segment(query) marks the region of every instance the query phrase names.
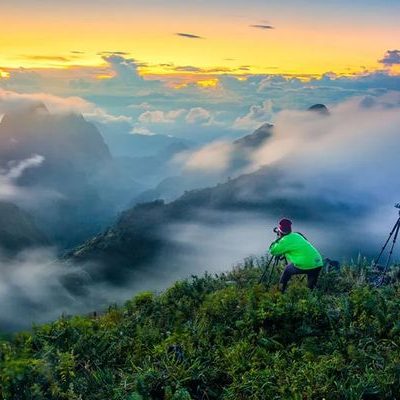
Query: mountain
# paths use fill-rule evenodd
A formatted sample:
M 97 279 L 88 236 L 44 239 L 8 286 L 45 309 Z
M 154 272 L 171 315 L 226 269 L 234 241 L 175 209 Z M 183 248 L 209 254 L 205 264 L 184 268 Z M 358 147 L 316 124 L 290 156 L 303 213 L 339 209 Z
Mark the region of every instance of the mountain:
M 3 117 L 0 123 L 0 168 L 6 169 L 18 163 L 23 163 L 34 155 L 40 155 L 44 161 L 34 168 L 27 168 L 15 178 L 15 183 L 29 191 L 31 198 L 22 199 L 21 205 L 35 217 L 39 226 L 53 242 L 63 247 L 73 246 L 94 234 L 110 223 L 116 214 L 123 209 L 131 198 L 146 188 L 134 181 L 128 172 L 116 165 L 98 129 L 78 114 L 51 114 L 43 103 L 34 103 L 7 113 Z
M 63 316 L 59 320 L 43 325 L 36 324 L 32 330 L 1 341 L 0 376 L 1 399 L 87 399 L 164 400 L 309 399 L 357 399 L 372 400 L 400 398 L 400 346 L 399 281 L 395 274 L 385 288 L 374 288 L 370 286 L 371 270 L 358 264 L 346 266 L 339 271 L 323 271 L 316 290 L 310 292 L 301 279 L 293 279 L 285 296 L 276 289 L 280 271 L 274 270 L 270 281 L 260 285 L 258 281 L 266 260 L 249 260 L 231 271 L 217 275 L 194 276 L 190 279 L 179 281 L 161 293 L 142 292 L 121 306 L 110 306 L 107 311 L 85 316 Z
M 253 218 L 269 220 L 281 216 L 290 216 L 300 222 L 328 223 L 331 227 L 344 223 L 350 214 L 354 219 L 366 211 L 360 207 L 354 207 L 339 201 L 333 203 L 331 199 L 317 194 L 313 197 L 300 195 L 302 186 L 296 181 L 291 182 L 279 168 L 265 167 L 254 173 L 241 176 L 211 188 L 189 191 L 172 203 L 165 203 L 161 200 L 138 205 L 122 213 L 118 221 L 108 229 L 75 249 L 66 256 L 67 261 L 88 265 L 93 279 L 105 280 L 120 284 L 125 283 L 128 276 L 133 277 L 139 272 L 149 274 L 166 273 L 165 268 L 179 268 L 172 261 L 177 254 L 186 254 L 191 246 L 195 246 L 195 239 L 179 238 L 179 232 L 185 227 L 197 227 L 206 226 L 213 238 L 214 245 L 221 239 L 219 232 L 225 225 L 228 229 L 240 229 L 244 216 L 248 219 Z M 287 192 L 298 193 L 298 196 L 288 196 Z M 165 266 L 163 260 L 170 260 Z M 162 272 L 158 271 L 162 265 Z
M 154 188 L 146 191 L 136 198 L 133 203 L 147 202 L 159 199 L 163 199 L 167 201 L 173 200 L 180 196 L 186 191 L 214 185 L 236 176 L 242 172 L 250 164 L 251 160 L 252 152 L 258 148 L 261 148 L 273 134 L 273 124 L 265 123 L 253 132 L 232 142 L 232 150 L 229 162 L 225 170 L 216 173 L 212 172 L 183 170 L 179 175 L 173 175 L 164 179 Z M 189 150 L 196 151 L 196 149 L 187 149 Z
M 323 104 L 314 104 L 308 108 L 308 111 L 314 112 L 323 115 L 330 115 L 330 113 L 327 107 Z
M 163 135 L 147 135 L 120 133 L 112 133 L 105 131 L 101 133 L 109 147 L 116 165 L 120 170 L 129 171 L 130 178 L 148 187 L 144 191 L 144 197 L 147 198 L 147 190 L 151 190 L 165 179 L 180 173 L 180 169 L 178 165 L 173 162 L 175 156 L 179 153 L 190 149 L 194 146 L 190 141 Z M 134 198 L 133 203 L 137 201 L 142 201 L 142 194 L 138 199 Z
M 272 136 L 273 132 L 273 125 L 269 123 L 266 123 L 262 125 L 251 134 L 245 136 L 238 139 L 233 142 L 238 151 L 241 150 L 250 150 L 255 149 L 263 145 L 266 141 L 268 139 Z
M 92 171 L 111 160 L 110 152 L 102 137 L 95 126 L 84 119 L 80 114 L 51 114 L 43 103 L 37 103 L 6 113 L 3 117 L 0 124 L 0 160 L 19 160 L 28 158 L 33 154 L 40 154 L 51 162 L 57 161 L 68 162 L 76 168 L 87 172 Z
M 22 250 L 29 248 L 34 248 L 48 245 L 50 243 L 45 236 L 37 227 L 32 217 L 27 213 L 23 211 L 15 205 L 11 203 L 0 201 L 0 250 L 3 255 L 13 255 Z
M 182 142 L 175 142 L 170 144 L 153 155 L 137 157 L 115 157 L 115 161 L 120 168 L 130 172 L 132 178 L 139 182 L 143 181 L 149 184 L 155 185 L 166 178 L 165 177 L 176 172 L 176 168 L 172 165 L 172 161 L 176 155 L 189 149 L 187 145 Z
M 112 133 L 104 131 L 102 134 L 114 157 L 129 157 L 134 158 L 149 157 L 154 156 L 158 153 L 163 151 L 171 145 L 182 145 L 186 147 L 191 146 L 190 142 L 182 139 L 164 135 L 157 134 L 153 135 L 132 134 L 124 133 Z
M 197 266 L 187 264 L 187 258 L 193 258 L 193 252 L 198 252 L 199 263 L 214 262 L 215 258 L 207 255 L 215 253 L 216 249 L 223 247 L 234 254 L 236 249 L 247 243 L 260 243 L 260 232 L 264 231 L 261 222 L 272 226 L 278 218 L 285 216 L 295 219 L 297 224 L 311 226 L 319 241 L 329 255 L 336 256 L 339 250 L 351 257 L 356 249 L 367 256 L 372 256 L 377 242 L 370 235 L 361 237 L 355 226 L 363 226 L 371 211 L 371 202 L 364 193 L 355 194 L 350 198 L 334 196 L 331 191 L 309 187 L 310 183 L 292 177 L 285 165 L 275 164 L 261 168 L 255 172 L 242 175 L 219 184 L 201 189 L 184 190 L 184 184 L 193 185 L 190 175 L 171 178 L 162 182 L 159 186 L 160 191 L 152 194 L 169 193 L 178 187 L 185 193 L 169 203 L 159 199 L 135 205 L 121 214 L 118 220 L 105 231 L 66 254 L 66 261 L 81 264 L 95 280 L 104 280 L 123 285 L 131 279 L 138 281 L 146 277 L 168 274 L 167 267 L 172 271 L 181 269 L 192 270 Z M 272 125 L 264 125 L 260 130 L 235 142 L 234 146 L 241 148 L 235 154 L 245 154 L 248 149 L 260 146 L 268 140 L 273 129 Z M 247 251 L 258 251 L 263 248 L 258 244 L 254 246 L 249 245 Z M 245 242 L 240 239 L 240 231 L 248 229 Z M 349 219 L 357 221 L 354 225 L 348 223 Z M 236 253 L 242 257 L 245 251 Z M 169 260 L 168 264 L 164 265 L 164 260 Z

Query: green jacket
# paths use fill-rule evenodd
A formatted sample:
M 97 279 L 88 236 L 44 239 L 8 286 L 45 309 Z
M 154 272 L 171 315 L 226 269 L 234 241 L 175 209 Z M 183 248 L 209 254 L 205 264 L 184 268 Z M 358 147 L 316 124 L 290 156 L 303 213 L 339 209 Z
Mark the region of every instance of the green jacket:
M 306 240 L 300 233 L 291 233 L 278 239 L 271 244 L 269 251 L 274 256 L 285 256 L 288 262 L 293 264 L 300 269 L 311 269 L 323 266 L 322 256 L 311 243 Z

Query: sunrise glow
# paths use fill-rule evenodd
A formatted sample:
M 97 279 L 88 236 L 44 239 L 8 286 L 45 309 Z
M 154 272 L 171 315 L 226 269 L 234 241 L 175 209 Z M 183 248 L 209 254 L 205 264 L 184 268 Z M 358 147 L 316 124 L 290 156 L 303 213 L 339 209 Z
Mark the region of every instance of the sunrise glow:
M 62 2 L 46 7 L 43 2 L 31 1 L 37 5 L 27 14 L 23 7 L 12 7 L 12 2 L 6 1 L 2 11 L 2 23 L 0 27 L 0 66 L 3 70 L 21 68 L 41 69 L 45 68 L 102 67 L 106 65 L 103 57 L 106 52 L 121 52 L 143 64 L 140 70 L 143 75 L 178 74 L 190 66 L 192 75 L 203 74 L 217 75 L 227 73 L 239 75 L 268 73 L 273 74 L 316 75 L 331 71 L 337 74 L 359 73 L 365 70 L 376 70 L 382 68 L 378 61 L 382 53 L 382 42 L 388 48 L 397 48 L 400 28 L 390 13 L 383 17 L 370 11 L 365 16 L 354 15 L 351 7 L 343 8 L 343 15 L 331 15 L 328 10 L 317 9 L 312 11 L 305 6 L 299 10 L 294 3 L 292 9 L 277 10 L 275 6 L 269 9 L 261 3 L 245 12 L 239 7 L 238 15 L 224 15 L 219 7 L 215 9 L 198 4 L 187 14 L 174 2 L 169 6 L 141 5 L 123 1 L 117 6 L 111 3 L 100 1 L 95 11 L 91 2 L 85 1 L 76 13 L 77 2 Z M 274 29 L 259 29 L 260 15 L 268 13 Z M 335 19 L 341 17 L 340 32 Z M 178 35 L 181 31 L 188 32 L 188 36 Z

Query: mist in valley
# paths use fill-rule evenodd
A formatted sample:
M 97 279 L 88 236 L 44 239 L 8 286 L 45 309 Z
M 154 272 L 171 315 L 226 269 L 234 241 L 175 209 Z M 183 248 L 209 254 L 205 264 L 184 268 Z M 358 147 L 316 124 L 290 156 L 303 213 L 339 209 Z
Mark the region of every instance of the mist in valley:
M 206 272 L 217 273 L 225 271 L 243 261 L 246 257 L 266 255 L 269 244 L 274 238 L 273 228 L 282 216 L 294 219 L 294 229 L 303 233 L 320 249 L 324 256 L 344 262 L 361 254 L 371 258 L 376 254 L 397 217 L 393 204 L 399 200 L 400 187 L 397 177 L 397 151 L 399 147 L 400 99 L 395 91 L 371 98 L 367 96 L 355 97 L 331 107 L 329 116 L 307 111 L 281 111 L 274 116 L 274 126 L 256 146 L 245 147 L 225 139 L 191 147 L 177 148 L 161 161 L 168 166 L 155 181 L 179 175 L 181 188 L 195 176 L 199 187 L 179 198 L 179 190 L 167 197 L 168 202 L 142 214 L 140 210 L 119 214 L 126 208 L 134 206 L 142 194 L 153 189 L 144 169 L 142 181 L 132 180 L 128 185 L 129 167 L 121 173 L 121 164 L 114 164 L 114 155 L 106 153 L 100 164 L 91 164 L 66 175 L 74 190 L 65 190 L 65 182 L 50 179 L 48 159 L 59 153 L 31 153 L 27 146 L 19 159 L 4 158 L 0 178 L 0 201 L 14 203 L 24 212 L 33 213 L 28 226 L 39 231 L 56 215 L 61 215 L 70 225 L 61 226 L 65 235 L 74 235 L 87 223 L 93 228 L 83 234 L 77 251 L 54 240 L 57 235 L 49 229 L 35 242 L 11 255 L 3 250 L 0 266 L 2 276 L 0 288 L 0 323 L 3 330 L 29 328 L 31 324 L 49 321 L 62 314 L 81 314 L 102 310 L 110 304 L 123 302 L 141 290 L 160 291 L 175 281 Z M 123 250 L 128 258 L 122 260 L 121 265 L 112 263 L 113 253 L 102 259 L 112 241 L 119 235 L 113 251 Z M 128 255 L 142 250 L 141 246 L 150 246 L 145 256 L 133 262 Z M 126 228 L 133 239 L 124 245 Z M 160 162 L 156 151 L 148 163 Z M 100 133 L 96 132 L 96 141 L 102 145 Z M 60 202 L 65 205 L 61 208 L 53 207 Z M 78 199 L 85 199 L 84 208 Z

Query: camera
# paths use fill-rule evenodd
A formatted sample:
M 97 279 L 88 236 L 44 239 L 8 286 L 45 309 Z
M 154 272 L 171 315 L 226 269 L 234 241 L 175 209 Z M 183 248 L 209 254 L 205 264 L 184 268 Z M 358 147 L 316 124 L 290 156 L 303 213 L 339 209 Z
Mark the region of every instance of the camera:
M 279 232 L 278 227 L 274 227 L 273 230 L 274 233 L 278 234 Z

